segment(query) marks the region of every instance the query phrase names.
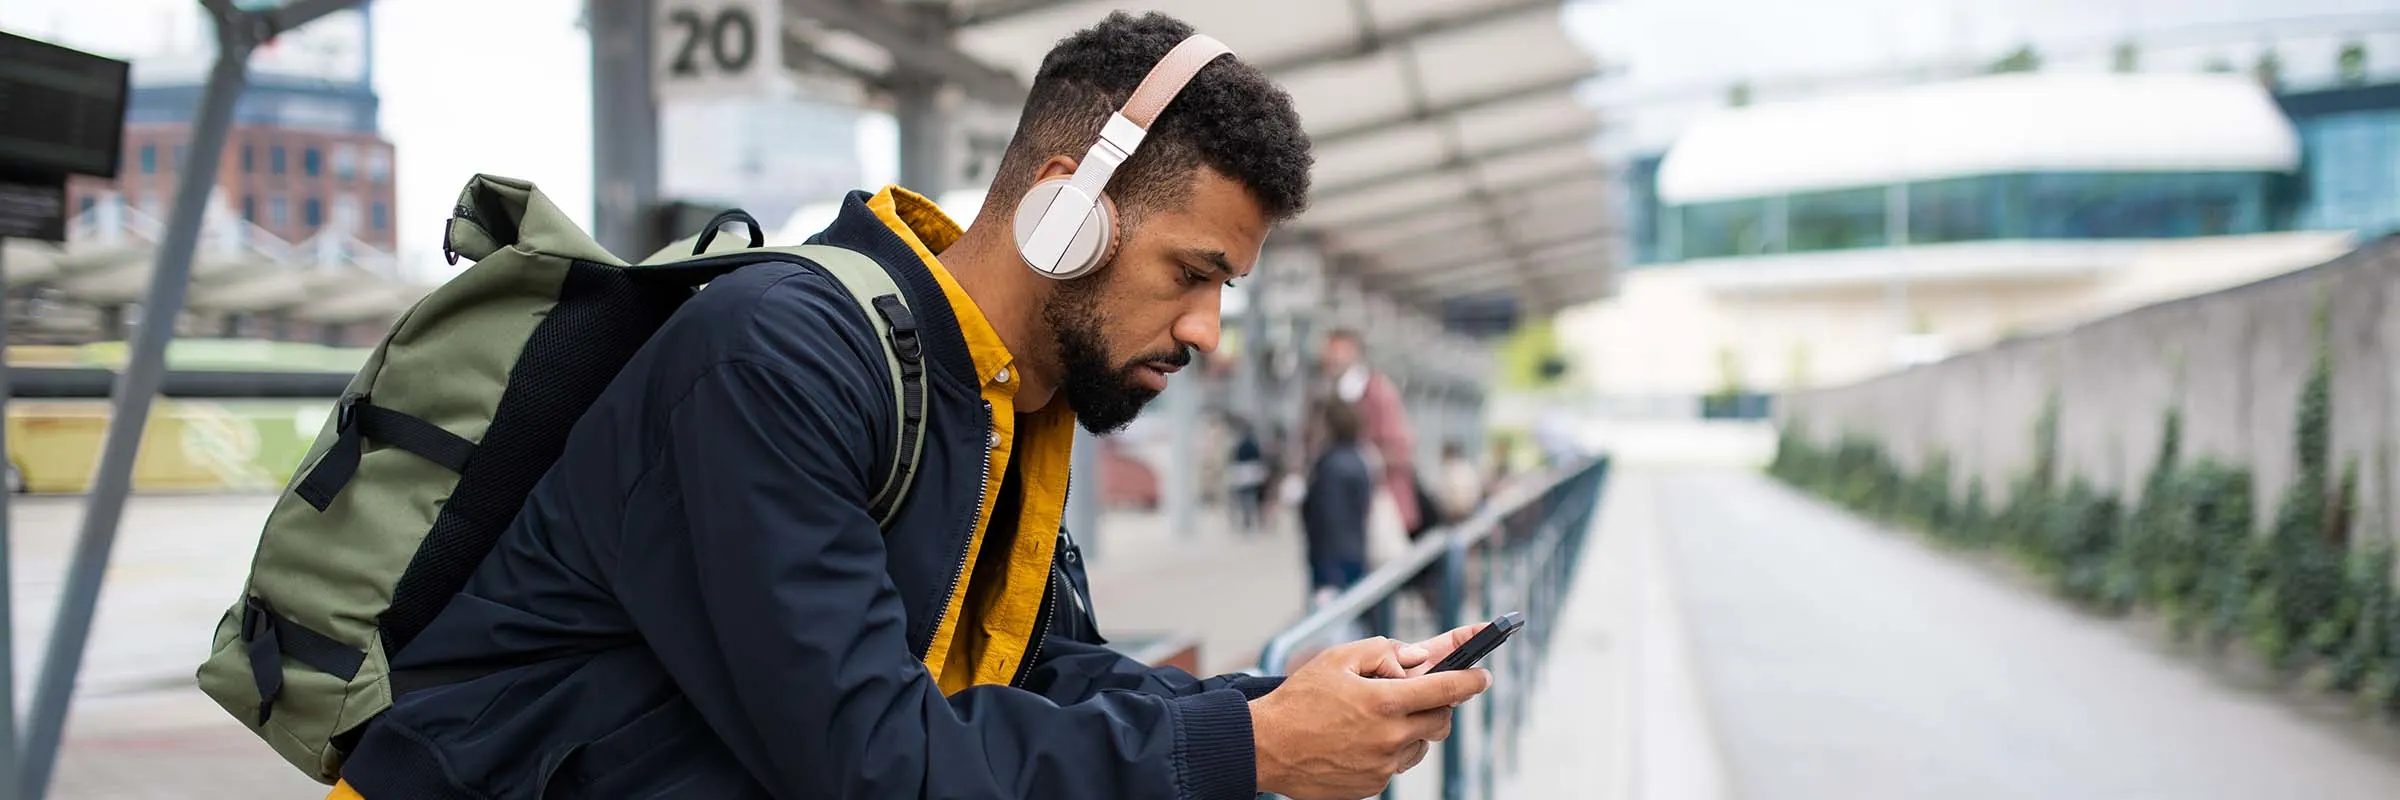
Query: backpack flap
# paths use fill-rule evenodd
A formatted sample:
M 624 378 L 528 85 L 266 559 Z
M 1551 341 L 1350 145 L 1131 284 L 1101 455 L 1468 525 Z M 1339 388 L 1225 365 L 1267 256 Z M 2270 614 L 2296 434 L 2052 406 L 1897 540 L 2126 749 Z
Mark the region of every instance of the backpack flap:
M 599 245 L 531 182 L 479 173 L 462 189 L 445 233 L 444 256 L 454 266 L 461 257 L 478 263 L 505 248 L 515 248 L 529 255 L 539 254 L 612 266 L 625 266 L 625 262 Z

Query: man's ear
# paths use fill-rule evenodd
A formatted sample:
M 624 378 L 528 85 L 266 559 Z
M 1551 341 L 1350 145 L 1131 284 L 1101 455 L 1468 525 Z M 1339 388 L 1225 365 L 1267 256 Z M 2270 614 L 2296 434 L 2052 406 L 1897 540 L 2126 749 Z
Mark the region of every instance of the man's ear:
M 1051 178 L 1071 176 L 1076 170 L 1079 162 L 1075 158 L 1065 155 L 1054 155 L 1043 162 L 1037 170 L 1032 183 L 1037 183 Z

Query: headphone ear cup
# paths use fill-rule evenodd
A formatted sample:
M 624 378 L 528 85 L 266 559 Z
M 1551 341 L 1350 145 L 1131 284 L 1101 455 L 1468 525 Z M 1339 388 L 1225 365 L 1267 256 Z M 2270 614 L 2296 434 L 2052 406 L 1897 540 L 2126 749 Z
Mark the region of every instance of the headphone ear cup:
M 1118 253 L 1122 240 L 1121 219 L 1110 195 L 1103 192 L 1096 211 L 1103 216 L 1105 238 L 1101 243 L 1101 251 L 1086 274 L 1112 262 Z
M 1031 269 L 1047 277 L 1064 280 L 1088 274 L 1106 261 L 1114 252 L 1116 217 L 1113 204 L 1104 193 L 1089 209 L 1060 257 L 1053 261 L 1028 251 L 1035 229 L 1060 192 L 1069 190 L 1070 177 L 1062 176 L 1040 181 L 1030 188 L 1018 204 L 1012 227 L 1021 260 Z

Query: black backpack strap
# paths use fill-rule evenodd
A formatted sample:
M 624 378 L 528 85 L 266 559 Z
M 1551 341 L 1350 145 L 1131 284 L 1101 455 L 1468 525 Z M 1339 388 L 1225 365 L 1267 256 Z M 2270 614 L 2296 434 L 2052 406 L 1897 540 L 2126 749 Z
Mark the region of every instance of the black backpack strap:
M 916 321 L 896 280 L 877 261 L 854 251 L 826 245 L 809 245 L 793 249 L 831 274 L 851 292 L 883 341 L 899 418 L 891 469 L 869 505 L 879 525 L 889 526 L 911 487 L 923 449 L 924 425 L 928 404 L 922 346 Z
M 366 395 L 352 394 L 343 396 L 336 407 L 337 439 L 296 487 L 294 492 L 320 512 L 325 511 L 356 473 L 367 439 L 372 439 L 416 455 L 456 473 L 463 473 L 476 448 L 474 443 L 421 418 L 372 404 Z

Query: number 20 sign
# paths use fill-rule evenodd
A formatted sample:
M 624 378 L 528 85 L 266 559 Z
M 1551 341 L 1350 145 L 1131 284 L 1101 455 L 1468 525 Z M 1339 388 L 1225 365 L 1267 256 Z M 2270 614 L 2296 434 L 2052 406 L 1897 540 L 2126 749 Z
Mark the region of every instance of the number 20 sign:
M 781 65 L 782 32 L 780 6 L 783 0 L 655 0 L 651 42 L 655 90 L 661 99 L 760 93 Z

